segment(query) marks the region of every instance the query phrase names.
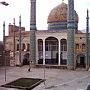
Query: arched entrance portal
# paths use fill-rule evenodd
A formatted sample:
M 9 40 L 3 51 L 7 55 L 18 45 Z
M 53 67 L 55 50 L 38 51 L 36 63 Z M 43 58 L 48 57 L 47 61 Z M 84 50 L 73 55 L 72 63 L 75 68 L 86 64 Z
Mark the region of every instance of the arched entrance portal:
M 76 66 L 77 67 L 81 68 L 85 68 L 85 55 L 81 54 L 79 54 L 78 56 L 77 54 Z
M 28 65 L 29 63 L 29 53 L 25 53 L 23 56 L 23 65 Z
M 46 58 L 45 63 L 48 64 L 58 64 L 58 39 L 54 37 L 48 37 L 47 39 L 46 37 L 45 44 L 45 60 Z

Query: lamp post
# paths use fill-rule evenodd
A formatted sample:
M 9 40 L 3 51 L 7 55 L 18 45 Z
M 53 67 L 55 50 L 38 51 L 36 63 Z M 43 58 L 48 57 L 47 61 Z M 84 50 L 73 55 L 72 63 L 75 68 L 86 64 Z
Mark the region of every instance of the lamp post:
M 6 80 L 6 64 L 5 51 L 5 20 L 3 23 L 3 56 L 5 67 L 5 82 Z M 1 4 L 5 6 L 8 6 L 9 4 L 7 2 L 3 1 L 1 2 L 0 3 Z
M 7 6 L 9 5 L 7 2 L 3 1 L 1 2 L 0 3 L 1 4 Z
M 5 54 L 6 56 L 5 51 L 5 20 L 3 23 L 3 56 L 5 69 L 5 82 L 6 80 L 6 61 Z
M 14 45 L 13 50 L 13 58 L 15 62 L 15 17 L 13 20 L 13 47 Z

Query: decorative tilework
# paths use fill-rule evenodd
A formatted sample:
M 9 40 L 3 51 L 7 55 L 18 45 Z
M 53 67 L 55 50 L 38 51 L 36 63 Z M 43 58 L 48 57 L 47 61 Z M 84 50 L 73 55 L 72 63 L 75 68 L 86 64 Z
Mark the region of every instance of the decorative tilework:
M 53 9 L 52 9 L 48 17 L 48 20 L 47 20 L 48 23 L 53 23 L 58 21 L 58 22 L 65 21 L 67 22 L 67 14 L 68 14 L 67 12 L 68 12 L 68 5 L 63 2 L 62 2 L 62 4 L 59 5 Z M 74 20 L 75 22 L 78 22 L 78 15 L 74 9 L 73 15 L 74 14 Z M 71 12 L 70 12 L 71 13 Z M 70 15 L 71 15 L 71 14 Z
M 35 30 L 31 30 L 30 33 L 30 61 L 31 61 L 35 63 L 36 58 L 35 60 L 36 54 L 35 56 L 36 49 L 35 47 L 36 43 L 35 45 L 36 38 L 35 40 Z
M 30 23 L 30 30 L 36 30 L 36 0 L 31 0 L 31 10 Z
M 75 68 L 74 67 L 74 32 L 75 28 L 74 17 L 74 0 L 68 0 L 68 4 L 69 2 L 68 7 L 68 25 L 67 23 L 68 33 L 67 37 L 68 43 L 68 50 L 67 54 L 68 62 L 68 68 L 71 69 Z M 69 67 L 70 67 L 71 68 L 69 68 Z
M 36 0 L 31 0 L 31 11 L 30 24 L 30 62 L 31 60 L 34 64 L 36 59 L 36 55 L 35 52 L 36 54 L 36 49 L 35 44 L 36 46 L 35 41 L 36 41 L 35 36 L 35 31 L 37 30 L 36 27 Z
M 73 13 L 72 13 L 72 11 L 69 12 L 71 13 L 70 15 L 68 15 L 68 13 L 67 13 L 69 11 L 68 9 L 68 5 L 63 2 L 62 2 L 63 3 L 54 8 L 54 9 L 53 8 L 48 17 L 48 30 L 62 30 L 63 29 L 63 30 L 67 30 L 67 19 L 71 19 L 69 20 L 69 23 L 71 22 L 72 18 L 74 18 L 74 23 L 75 23 L 75 26 L 74 27 L 76 31 L 78 29 L 78 16 L 75 10 L 73 11 Z M 71 24 L 68 25 L 68 27 L 73 28 Z M 71 14 L 73 14 L 73 17 L 71 17 Z M 71 10 L 71 7 L 70 7 L 70 10 Z M 71 0 L 70 3 L 71 3 Z M 70 16 L 68 17 L 68 16 Z

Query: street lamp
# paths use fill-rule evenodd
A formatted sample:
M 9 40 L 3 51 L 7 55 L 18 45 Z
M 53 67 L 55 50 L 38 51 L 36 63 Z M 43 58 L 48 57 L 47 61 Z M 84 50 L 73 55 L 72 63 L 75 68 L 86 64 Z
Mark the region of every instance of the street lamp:
M 4 58 L 3 56 L 5 67 L 5 82 L 6 80 L 6 65 L 5 52 L 5 22 L 3 22 L 3 54 Z M 1 2 L 0 3 L 1 4 L 7 6 L 9 5 L 7 2 L 3 1 Z
M 9 5 L 7 2 L 3 1 L 1 2 L 0 3 L 1 4 L 7 6 Z
M 6 65 L 5 52 L 5 22 L 3 22 L 3 56 L 5 69 L 5 82 L 6 80 Z
M 13 47 L 14 45 L 13 50 L 13 59 L 15 62 L 15 17 L 13 20 Z

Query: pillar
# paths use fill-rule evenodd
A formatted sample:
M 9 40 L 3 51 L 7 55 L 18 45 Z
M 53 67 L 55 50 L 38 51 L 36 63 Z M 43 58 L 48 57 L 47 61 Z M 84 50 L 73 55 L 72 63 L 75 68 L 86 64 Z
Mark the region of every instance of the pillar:
M 45 40 L 43 40 L 43 65 L 45 65 Z
M 39 57 L 37 56 L 39 56 L 38 45 L 38 38 L 36 41 L 36 64 L 38 64 Z
M 68 30 L 67 37 L 67 42 L 68 40 L 67 45 L 67 57 L 68 61 L 67 66 L 68 64 L 67 68 L 70 69 L 74 69 L 74 32 L 75 28 L 74 19 L 74 0 L 68 0 L 68 18 L 67 22 L 68 20 L 67 26 Z
M 58 64 L 60 67 L 60 60 L 61 62 L 60 57 L 61 49 L 60 51 L 61 46 L 60 41 L 59 39 L 59 60 Z

